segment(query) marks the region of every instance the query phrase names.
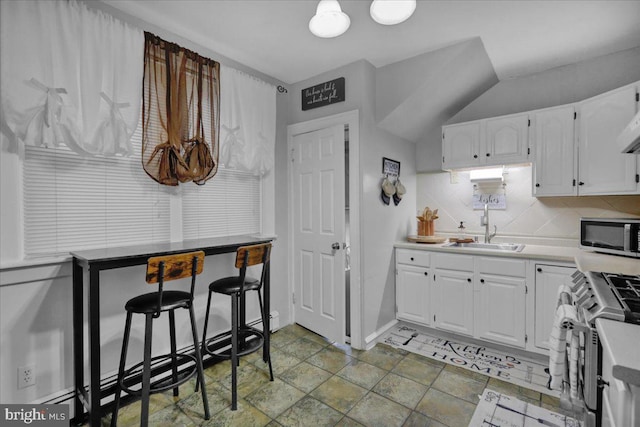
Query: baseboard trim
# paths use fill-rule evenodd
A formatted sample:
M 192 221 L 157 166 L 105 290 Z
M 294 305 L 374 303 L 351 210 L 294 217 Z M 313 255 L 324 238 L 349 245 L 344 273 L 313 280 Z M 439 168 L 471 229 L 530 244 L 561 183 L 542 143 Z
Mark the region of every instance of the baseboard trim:
M 385 333 L 391 328 L 398 323 L 398 319 L 394 319 L 383 326 L 365 338 L 365 350 L 369 350 L 374 347 L 377 342 L 377 339 Z

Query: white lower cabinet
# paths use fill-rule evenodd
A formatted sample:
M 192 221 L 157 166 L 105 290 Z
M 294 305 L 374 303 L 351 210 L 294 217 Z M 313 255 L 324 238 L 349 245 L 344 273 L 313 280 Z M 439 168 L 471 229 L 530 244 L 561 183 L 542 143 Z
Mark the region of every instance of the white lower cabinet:
M 434 274 L 433 299 L 433 306 L 435 327 L 464 335 L 473 336 L 473 271 L 456 271 L 445 269 L 441 269 L 437 267 L 440 254 L 436 254 L 436 266 Z
M 429 252 L 396 249 L 396 315 L 397 319 L 429 326 L 431 325 L 431 313 L 430 309 L 431 293 L 431 274 L 429 266 L 430 256 Z
M 493 257 L 476 257 L 476 294 L 474 311 L 475 315 L 475 337 L 482 339 L 489 340 L 521 348 L 525 348 L 526 292 L 526 260 Z
M 543 264 L 535 264 L 535 288 L 534 337 L 534 345 L 539 348 L 549 349 L 549 338 L 553 324 L 557 303 L 559 287 L 576 271 L 575 267 Z
M 514 347 L 525 348 L 526 340 L 526 324 L 527 260 L 500 257 L 480 256 L 402 249 L 396 249 L 396 292 L 397 318 L 415 323 L 434 327 L 461 335 L 508 345 Z M 431 256 L 419 262 L 419 256 L 425 257 L 424 253 Z

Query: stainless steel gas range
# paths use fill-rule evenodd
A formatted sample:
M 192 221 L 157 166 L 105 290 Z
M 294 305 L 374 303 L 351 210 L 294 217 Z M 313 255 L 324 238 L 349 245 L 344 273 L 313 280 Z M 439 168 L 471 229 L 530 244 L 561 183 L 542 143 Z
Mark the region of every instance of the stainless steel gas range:
M 603 388 L 608 387 L 608 381 L 603 380 L 603 376 L 609 378 L 611 373 L 603 371 L 603 340 L 600 339 L 596 326 L 596 319 L 608 319 L 612 321 L 621 322 L 640 328 L 640 275 L 589 271 L 585 273 L 577 271 L 573 274 L 570 286 L 578 321 L 573 330 L 580 333 L 580 355 L 578 361 L 578 386 L 581 399 L 584 423 L 586 427 L 600 427 L 604 418 L 606 425 L 612 425 L 611 420 L 628 418 L 626 414 L 607 414 L 603 418 L 603 411 L 611 411 L 611 405 L 603 408 Z M 640 410 L 640 394 L 627 396 L 628 402 L 623 405 L 617 405 L 617 411 Z M 605 369 L 610 369 L 609 364 L 605 363 Z M 629 403 L 638 407 L 628 408 Z M 640 342 L 636 347 L 640 350 Z M 609 349 L 605 348 L 605 356 Z

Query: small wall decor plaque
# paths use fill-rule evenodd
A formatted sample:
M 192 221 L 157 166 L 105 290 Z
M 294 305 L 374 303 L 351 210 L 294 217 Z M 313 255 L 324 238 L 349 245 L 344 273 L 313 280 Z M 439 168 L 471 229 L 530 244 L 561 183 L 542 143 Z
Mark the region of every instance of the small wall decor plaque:
M 384 157 L 383 156 L 382 163 L 382 171 L 383 175 L 391 176 L 395 177 L 399 177 L 400 173 L 400 162 Z
M 345 77 L 341 77 L 336 79 L 301 90 L 302 103 L 301 103 L 303 111 L 345 101 Z
M 473 194 L 473 209 L 475 210 L 484 209 L 484 205 L 488 204 L 489 209 L 498 210 L 502 210 L 506 209 L 506 194 Z

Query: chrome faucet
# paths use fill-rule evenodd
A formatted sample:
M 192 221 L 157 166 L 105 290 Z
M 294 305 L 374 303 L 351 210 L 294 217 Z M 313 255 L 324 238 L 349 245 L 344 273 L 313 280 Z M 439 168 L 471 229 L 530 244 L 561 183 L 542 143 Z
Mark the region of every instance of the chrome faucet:
M 486 202 L 484 205 L 484 214 L 481 218 L 481 225 L 485 226 L 485 230 L 484 243 L 490 243 L 491 239 L 497 234 L 497 226 L 494 225 L 494 232 L 492 233 L 489 232 L 489 212 L 488 205 Z

